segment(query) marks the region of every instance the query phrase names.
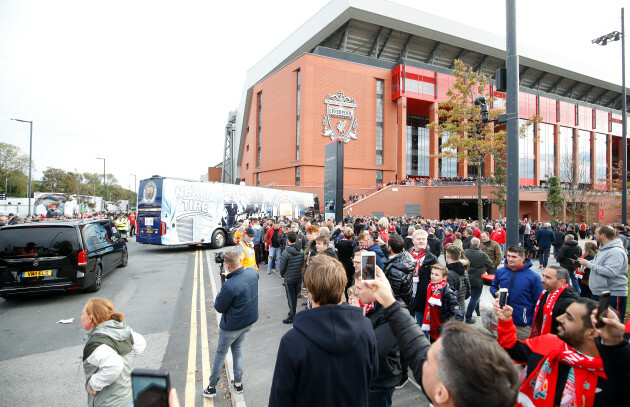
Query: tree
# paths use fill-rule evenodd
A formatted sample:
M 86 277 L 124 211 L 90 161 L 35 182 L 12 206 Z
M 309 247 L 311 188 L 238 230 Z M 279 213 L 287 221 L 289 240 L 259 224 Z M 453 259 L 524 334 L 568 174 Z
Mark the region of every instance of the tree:
M 548 190 L 547 193 L 547 201 L 544 205 L 545 210 L 549 213 L 551 218 L 552 222 L 559 222 L 560 214 L 564 205 L 564 198 L 563 196 L 559 178 L 555 176 L 552 176 L 547 179 Z
M 560 180 L 562 184 L 562 193 L 567 211 L 571 217 L 571 223 L 576 224 L 577 216 L 582 215 L 586 222 L 590 221 L 594 208 L 604 201 L 604 195 L 593 190 L 590 183 L 585 181 L 589 179 L 590 173 L 590 166 L 578 159 L 574 161 L 572 154 L 566 154 L 560 157 Z
M 27 173 L 29 165 L 29 160 L 27 155 L 21 154 L 19 147 L 6 143 L 0 142 L 0 181 L 0 189 L 4 192 L 11 192 L 11 195 L 18 197 L 26 197 L 27 193 L 28 178 Z
M 491 105 L 495 98 L 490 96 L 489 77 L 474 71 L 472 67 L 466 67 L 461 60 L 454 60 L 455 68 L 453 72 L 455 83 L 447 92 L 448 100 L 439 104 L 438 115 L 445 121 L 430 123 L 426 128 L 434 128 L 440 136 L 449 135 L 447 139 L 443 137 L 442 152 L 433 156 L 440 158 L 456 158 L 459 162 L 466 161 L 470 165 L 477 167 L 478 218 L 481 229 L 483 225 L 482 172 L 482 167 L 485 160 L 490 156 L 501 157 L 506 156 L 506 134 L 505 130 L 495 131 L 494 122 L 502 111 L 494 109 L 489 109 L 487 122 L 482 121 L 481 106 L 475 104 L 475 100 L 480 97 L 484 97 L 487 103 Z M 535 116 L 520 127 L 520 134 L 524 137 L 526 128 L 533 123 L 541 121 L 540 116 Z

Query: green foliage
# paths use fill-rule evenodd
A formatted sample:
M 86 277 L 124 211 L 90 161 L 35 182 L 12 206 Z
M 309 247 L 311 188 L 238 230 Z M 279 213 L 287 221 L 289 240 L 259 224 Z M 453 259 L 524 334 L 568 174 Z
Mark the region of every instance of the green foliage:
M 6 143 L 0 142 L 0 191 L 10 193 L 11 196 L 20 197 L 27 197 L 28 176 L 29 160 L 27 155 L 22 154 L 19 147 Z
M 559 217 L 565 202 L 559 178 L 554 176 L 548 178 L 547 183 L 548 187 L 547 196 L 547 201 L 544 205 L 545 210 L 549 213 L 552 221 L 556 223 L 560 220 Z
M 495 166 L 493 176 L 490 180 L 498 186 L 491 191 L 497 197 L 491 200 L 493 204 L 497 205 L 499 209 L 499 213 L 500 217 L 504 217 L 504 210 L 506 206 L 506 187 L 507 177 L 506 164 L 503 156 L 499 154 L 494 156 L 495 160 Z

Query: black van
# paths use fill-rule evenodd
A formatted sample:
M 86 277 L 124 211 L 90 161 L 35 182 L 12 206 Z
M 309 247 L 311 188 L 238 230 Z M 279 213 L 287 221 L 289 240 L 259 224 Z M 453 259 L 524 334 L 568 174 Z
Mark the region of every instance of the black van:
M 120 236 L 113 222 L 107 219 L 95 220 L 46 221 L 0 227 L 0 297 L 7 299 L 21 295 L 55 291 L 80 290 L 94 292 L 100 289 L 103 275 L 118 267 L 125 267 L 128 262 L 128 253 L 126 243 Z

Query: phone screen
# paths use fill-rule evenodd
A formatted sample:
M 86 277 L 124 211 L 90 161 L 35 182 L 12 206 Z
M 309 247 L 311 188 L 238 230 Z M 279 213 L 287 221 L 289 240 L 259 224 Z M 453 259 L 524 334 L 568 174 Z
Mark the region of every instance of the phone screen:
M 375 280 L 376 276 L 375 275 L 375 257 L 374 253 L 365 254 L 364 252 L 361 258 L 361 280 L 366 281 Z
M 602 320 L 603 315 L 604 311 L 608 310 L 610 301 L 610 291 L 606 291 L 601 294 L 599 298 L 597 319 L 596 328 L 602 328 L 605 324 Z
M 168 393 L 170 389 L 169 377 L 168 373 L 156 370 L 135 369 L 132 373 L 132 383 L 134 403 L 134 407 L 142 407 L 146 406 L 157 407 L 168 407 Z
M 499 302 L 500 308 L 503 308 L 505 305 L 507 301 L 508 290 L 503 288 L 499 290 Z

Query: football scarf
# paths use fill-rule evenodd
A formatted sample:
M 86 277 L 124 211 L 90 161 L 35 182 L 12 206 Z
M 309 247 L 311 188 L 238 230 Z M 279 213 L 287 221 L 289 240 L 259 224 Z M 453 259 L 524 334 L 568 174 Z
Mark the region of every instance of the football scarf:
M 570 286 L 566 283 L 564 286 L 554 291 L 543 305 L 542 323 L 539 319 L 539 312 L 540 302 L 548 291 L 543 290 L 536 304 L 533 323 L 531 333 L 529 339 L 550 333 L 553 319 L 553 308 L 562 292 Z
M 431 332 L 432 333 L 436 333 L 441 323 L 441 312 L 442 300 L 441 302 L 442 289 L 447 285 L 447 281 L 443 281 L 437 284 L 430 283 L 427 288 L 427 293 L 426 297 L 427 299 L 423 319 L 422 330 Z
M 541 361 L 531 375 L 525 379 L 527 369 L 523 370 L 516 407 L 522 407 L 531 406 L 550 407 L 554 406 L 559 364 L 561 362 L 571 366 L 562 394 L 559 406 L 563 407 L 574 406 L 593 406 L 598 377 L 606 378 L 601 357 L 590 357 L 579 353 L 572 348 L 565 344 L 565 350 L 556 349 Z
M 574 269 L 575 274 L 576 278 L 582 280 L 584 276 L 584 268 L 581 266 L 579 266 Z M 579 258 L 584 259 L 586 255 L 586 254 L 584 254 Z
M 409 252 L 416 261 L 416 264 L 413 277 L 419 277 L 419 269 L 422 265 L 426 253 L 426 249 L 424 249 L 420 252 L 416 252 L 414 247 Z
M 374 309 L 376 301 L 370 304 L 363 304 L 359 299 L 358 301 L 360 306 L 364 311 L 364 315 L 366 315 Z

